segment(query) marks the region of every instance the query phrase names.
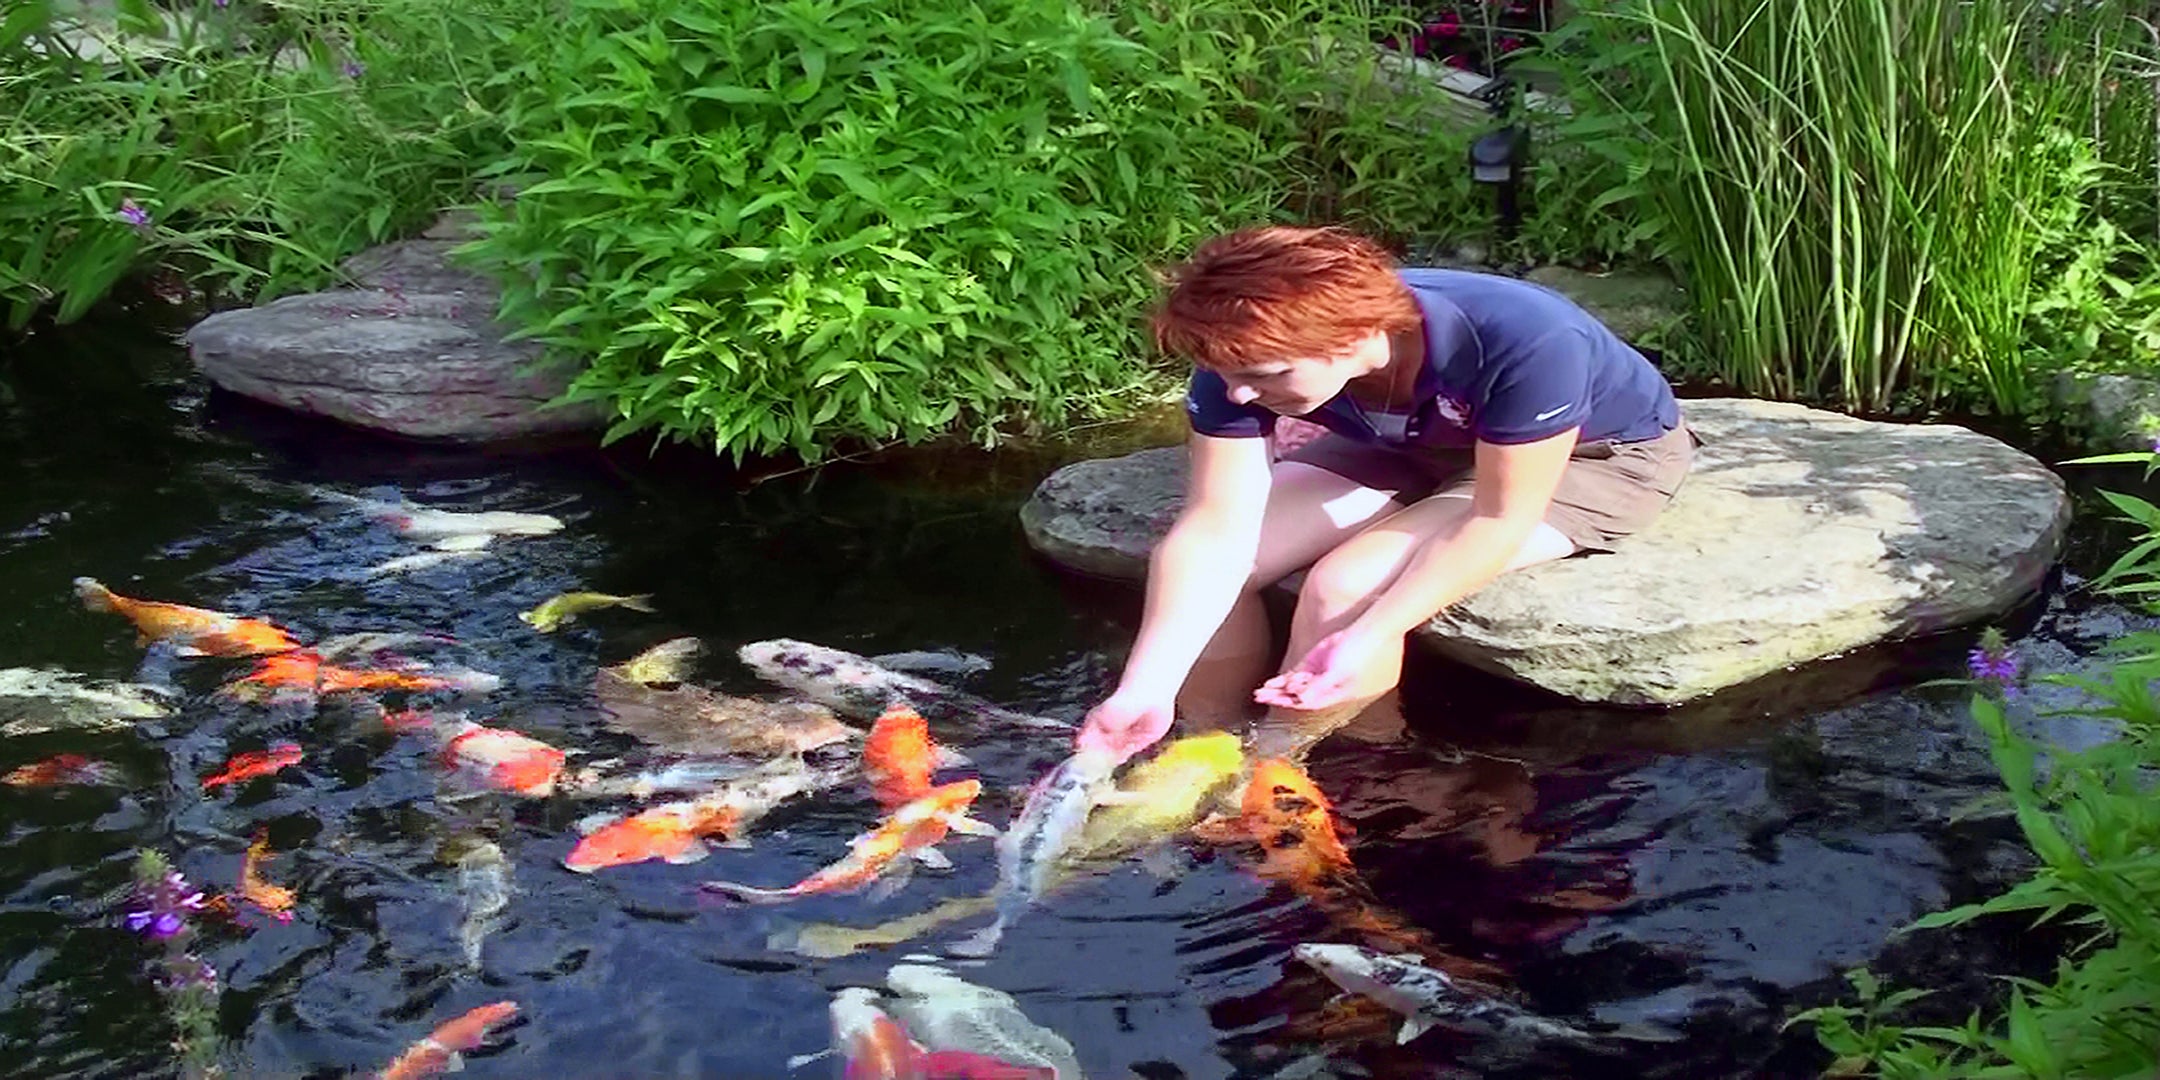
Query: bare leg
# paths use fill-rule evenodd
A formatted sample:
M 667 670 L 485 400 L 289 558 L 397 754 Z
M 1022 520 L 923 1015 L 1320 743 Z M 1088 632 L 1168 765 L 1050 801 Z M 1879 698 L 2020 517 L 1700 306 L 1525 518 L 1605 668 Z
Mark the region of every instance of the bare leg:
M 1255 564 L 1245 590 L 1188 675 L 1177 702 L 1190 724 L 1206 729 L 1239 725 L 1256 710 L 1251 693 L 1269 675 L 1272 664 L 1272 636 L 1261 593 L 1281 578 L 1312 563 L 1368 525 L 1402 509 L 1386 495 L 1318 467 L 1296 462 L 1276 463 Z
M 1320 639 L 1345 627 L 1363 611 L 1372 598 L 1392 584 L 1413 557 L 1429 544 L 1442 543 L 1453 537 L 1470 514 L 1471 501 L 1467 494 L 1432 497 L 1379 521 L 1330 551 L 1315 565 L 1301 590 L 1282 667 L 1292 669 Z M 1349 703 L 1317 713 L 1270 708 L 1267 726 L 1293 725 L 1323 733 L 1354 718 L 1364 707 L 1394 688 L 1400 679 L 1404 640 L 1398 639 L 1366 669 Z M 1564 557 L 1574 552 L 1574 544 L 1550 525 L 1541 523 L 1505 566 L 1504 573 Z

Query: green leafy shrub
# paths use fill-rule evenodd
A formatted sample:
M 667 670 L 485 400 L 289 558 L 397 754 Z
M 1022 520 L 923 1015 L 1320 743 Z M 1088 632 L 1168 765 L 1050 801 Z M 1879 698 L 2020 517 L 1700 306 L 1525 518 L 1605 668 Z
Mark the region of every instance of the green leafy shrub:
M 525 61 L 496 75 L 512 93 L 504 115 L 514 150 L 498 171 L 532 180 L 468 250 L 507 278 L 504 316 L 556 351 L 588 362 L 571 396 L 608 402 L 620 416 L 608 438 L 646 429 L 742 454 L 790 451 L 813 458 L 844 442 L 924 439 L 957 426 L 987 444 L 1012 425 L 1053 425 L 1100 412 L 1148 379 L 1140 317 L 1157 287 L 1148 270 L 1216 231 L 1314 211 L 1402 235 L 1463 210 L 1424 153 L 1431 136 L 1413 122 L 1419 95 L 1375 93 L 1371 26 L 1324 4 L 1165 0 L 1097 12 L 1064 0 L 796 0 L 760 5 L 697 0 L 570 0 L 513 44 Z
M 487 109 L 472 93 L 504 19 L 519 9 L 499 0 L 470 0 L 450 10 L 412 0 L 363 3 L 199 1 L 170 12 L 131 0 L 111 26 L 61 24 L 47 2 L 12 5 L 0 23 L 0 297 L 10 325 L 20 327 L 42 310 L 64 323 L 80 317 L 124 275 L 163 268 L 209 290 L 255 300 L 324 281 L 337 258 L 406 229 L 443 204 L 465 199 L 475 158 L 492 159 L 496 140 Z
M 2021 1078 L 2145 1079 L 2160 1069 L 2160 811 L 2160 704 L 2152 690 L 2160 675 L 2160 634 L 2139 631 L 2114 641 L 2103 677 L 2047 676 L 2046 681 L 2077 687 L 2087 700 L 2074 714 L 2109 719 L 2122 737 L 2075 753 L 2036 745 L 2010 724 L 2002 698 L 1987 692 L 1972 699 L 1972 716 L 1986 734 L 2022 831 L 2040 864 L 2031 877 L 1995 898 L 1923 917 L 1907 930 L 1949 927 L 1987 916 L 2022 915 L 2077 928 L 2082 941 L 2059 962 L 2052 982 L 2015 977 L 2001 1014 L 1984 1021 L 1976 1012 L 1961 1026 L 1901 1026 L 1896 1011 L 1928 991 L 1911 988 L 1888 993 L 1864 970 L 1850 976 L 1860 1002 L 1806 1010 L 1791 1021 L 1814 1023 L 1818 1041 L 1838 1057 L 1833 1073 L 1879 1075 L 1893 1080 Z M 2135 496 L 2107 492 L 2109 500 L 2144 531 L 2132 548 L 2094 583 L 2094 588 L 2160 611 L 2160 509 Z M 2083 459 L 2086 463 L 2144 461 L 2150 478 L 2160 455 L 2130 454 Z

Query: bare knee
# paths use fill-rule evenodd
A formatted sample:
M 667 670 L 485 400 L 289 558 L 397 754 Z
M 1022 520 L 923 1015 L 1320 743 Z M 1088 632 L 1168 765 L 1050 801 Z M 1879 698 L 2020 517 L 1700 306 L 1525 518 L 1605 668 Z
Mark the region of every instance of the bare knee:
M 1311 567 L 1300 588 L 1298 603 L 1300 611 L 1325 620 L 1362 607 L 1386 586 L 1393 575 L 1394 567 L 1386 560 L 1357 557 L 1353 552 L 1339 550 L 1322 558 Z

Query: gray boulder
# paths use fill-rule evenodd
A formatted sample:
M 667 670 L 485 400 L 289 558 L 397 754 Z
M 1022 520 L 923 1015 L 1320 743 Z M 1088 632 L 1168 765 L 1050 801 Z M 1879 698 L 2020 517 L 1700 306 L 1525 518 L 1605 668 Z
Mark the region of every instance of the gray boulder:
M 2059 373 L 2051 387 L 2056 405 L 2074 436 L 2093 451 L 2150 451 L 2160 439 L 2160 382 L 2146 378 L 2115 374 L 2065 373 Z
M 513 440 L 593 430 L 604 425 L 604 413 L 593 404 L 550 407 L 575 373 L 560 365 L 533 371 L 540 349 L 530 342 L 506 342 L 507 329 L 493 321 L 500 291 L 488 278 L 448 265 L 447 252 L 459 242 L 449 238 L 424 238 L 381 246 L 354 256 L 344 268 L 359 287 L 288 297 L 265 305 L 213 314 L 189 330 L 185 340 L 204 375 L 221 388 L 279 406 L 401 436 L 462 442 Z
M 1656 524 L 1612 554 L 1574 558 L 1505 576 L 1434 618 L 1420 633 L 1441 655 L 1584 702 L 1649 705 L 1682 703 L 1778 670 L 1881 641 L 1915 636 L 1988 619 L 2035 593 L 2060 550 L 2071 509 L 2061 481 L 2039 461 L 2001 442 L 1956 426 L 1875 423 L 1791 404 L 1729 399 L 1685 401 L 1686 416 L 1705 442 L 1686 486 Z M 1095 575 L 1142 578 L 1147 553 L 1178 512 L 1185 473 L 1183 449 L 1164 448 L 1061 468 L 1041 484 L 1020 514 L 1029 543 L 1055 562 Z

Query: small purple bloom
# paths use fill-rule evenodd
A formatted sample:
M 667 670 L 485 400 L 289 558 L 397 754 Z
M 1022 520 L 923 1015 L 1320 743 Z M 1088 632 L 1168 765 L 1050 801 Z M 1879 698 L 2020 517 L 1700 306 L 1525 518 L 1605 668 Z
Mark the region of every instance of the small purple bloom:
M 362 77 L 365 73 L 365 66 L 357 61 L 347 61 L 343 66 L 342 71 L 346 78 L 356 80 Z
M 1994 685 L 2008 693 L 2013 690 L 2020 676 L 2020 662 L 1999 629 L 1990 628 L 1983 632 L 1977 645 L 1969 651 L 1967 658 L 1968 673 L 1973 679 Z
M 185 926 L 184 922 L 178 914 L 173 912 L 165 912 L 157 915 L 150 929 L 151 936 L 158 939 L 170 938 L 179 934 Z
M 119 220 L 139 230 L 145 230 L 151 227 L 153 220 L 149 212 L 138 205 L 130 198 L 123 198 L 117 213 Z
M 2160 435 L 2157 435 L 2152 438 L 2151 445 L 2152 452 L 2156 454 L 2160 454 Z
M 128 911 L 125 916 L 125 925 L 131 931 L 140 933 L 152 924 L 156 916 L 154 912 L 146 910 Z

